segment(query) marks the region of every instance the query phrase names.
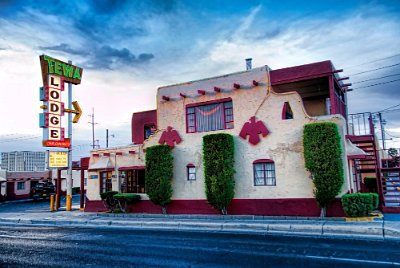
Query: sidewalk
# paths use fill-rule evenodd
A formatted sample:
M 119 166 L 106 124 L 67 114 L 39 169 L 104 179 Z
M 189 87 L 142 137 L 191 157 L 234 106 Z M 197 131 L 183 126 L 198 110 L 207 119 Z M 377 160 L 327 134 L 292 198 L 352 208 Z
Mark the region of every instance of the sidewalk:
M 229 215 L 225 216 L 211 215 L 171 215 L 149 214 L 126 214 L 94 213 L 82 212 L 75 206 L 72 211 L 67 211 L 63 210 L 54 212 L 22 213 L 0 213 L 0 225 L 23 225 L 75 227 L 91 228 L 96 227 L 114 228 L 135 229 L 159 229 L 175 231 L 220 232 L 226 232 L 267 235 L 267 234 L 300 235 L 327 237 L 336 237 L 360 239 L 400 240 L 400 215 L 390 215 L 368 221 L 354 221 L 348 222 L 343 218 L 328 218 L 321 220 L 320 218 L 298 217 L 283 217 L 249 216 Z

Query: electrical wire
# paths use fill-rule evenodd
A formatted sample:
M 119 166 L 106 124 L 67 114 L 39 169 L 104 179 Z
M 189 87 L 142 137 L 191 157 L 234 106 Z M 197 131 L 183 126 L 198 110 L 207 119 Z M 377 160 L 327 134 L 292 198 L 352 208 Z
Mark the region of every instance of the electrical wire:
M 348 75 L 350 76 L 355 76 L 361 74 L 367 73 L 379 70 L 393 67 L 400 65 L 400 63 L 397 63 L 395 64 L 383 66 L 378 68 L 365 71 L 360 72 L 358 73 Z
M 382 85 L 394 82 L 400 81 L 400 79 L 398 79 L 394 80 L 385 82 L 378 83 L 366 86 L 355 88 L 353 88 L 354 90 L 359 89 L 367 88 L 379 85 Z
M 400 56 L 400 52 L 399 54 L 395 54 L 387 57 L 382 58 L 378 58 L 378 59 L 367 62 L 366 62 L 359 64 L 351 66 L 345 67 L 343 68 L 348 69 L 361 66 L 364 65 L 376 62 L 388 59 L 395 57 Z
M 361 81 L 352 82 L 352 84 L 356 84 L 370 81 L 377 80 L 389 77 L 396 76 L 400 75 L 400 73 L 396 74 L 394 74 L 380 77 L 368 79 Z

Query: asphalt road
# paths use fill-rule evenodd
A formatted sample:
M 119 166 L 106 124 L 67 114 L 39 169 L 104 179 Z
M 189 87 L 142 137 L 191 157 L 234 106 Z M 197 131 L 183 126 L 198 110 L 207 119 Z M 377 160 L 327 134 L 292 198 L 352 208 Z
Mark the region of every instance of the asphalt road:
M 281 236 L 273 236 L 196 232 L 174 232 L 162 230 L 152 230 L 132 231 L 121 229 L 109 229 L 95 228 L 91 229 L 44 227 L 0 227 L 0 267 L 148 267 L 302 267 L 400 267 L 400 242 L 390 241 L 374 241 Z

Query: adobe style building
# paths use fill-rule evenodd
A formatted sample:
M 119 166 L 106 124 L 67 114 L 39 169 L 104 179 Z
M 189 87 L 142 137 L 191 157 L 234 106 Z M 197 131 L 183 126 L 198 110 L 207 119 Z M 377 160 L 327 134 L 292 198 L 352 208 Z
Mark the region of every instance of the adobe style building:
M 342 82 L 349 78 L 339 77 L 341 70 L 337 70 L 329 60 L 305 65 L 274 70 L 266 66 L 236 73 L 173 85 L 159 88 L 157 95 L 157 109 L 132 114 L 132 145 L 121 147 L 93 150 L 90 157 L 85 211 L 106 211 L 99 194 L 111 190 L 141 194 L 142 200 L 131 207 L 130 211 L 134 213 L 161 213 L 160 207 L 153 205 L 146 195 L 145 180 L 145 160 L 146 148 L 159 144 L 167 144 L 173 148 L 174 164 L 174 175 L 172 179 L 173 193 L 172 201 L 167 208 L 169 214 L 219 214 L 216 210 L 207 203 L 205 192 L 202 141 L 203 135 L 215 133 L 229 133 L 234 137 L 235 147 L 235 195 L 228 209 L 228 214 L 257 215 L 319 216 L 320 211 L 313 195 L 313 183 L 310 174 L 306 169 L 303 153 L 303 125 L 313 122 L 333 122 L 338 125 L 342 144 L 344 175 L 344 184 L 337 200 L 328 209 L 327 216 L 343 216 L 340 200 L 340 196 L 345 193 L 363 190 L 364 177 L 371 175 L 371 169 L 361 172 L 364 167 L 362 163 L 374 157 L 375 168 L 372 173 L 376 178 L 376 188 L 384 202 L 383 189 L 378 176 L 379 156 L 376 150 L 372 152 L 356 146 L 367 142 L 369 146 L 376 146 L 373 132 L 363 135 L 354 132 L 358 123 L 353 121 L 349 133 L 346 96 L 349 84 Z

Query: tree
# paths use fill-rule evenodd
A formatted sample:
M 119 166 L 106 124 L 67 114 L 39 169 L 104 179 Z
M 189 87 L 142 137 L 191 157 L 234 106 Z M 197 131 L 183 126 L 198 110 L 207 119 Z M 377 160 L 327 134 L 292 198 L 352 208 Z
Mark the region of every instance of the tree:
M 172 189 L 171 180 L 173 176 L 173 157 L 171 149 L 168 145 L 157 145 L 147 148 L 146 152 L 145 163 L 146 167 L 145 170 L 145 184 L 146 192 L 150 199 L 153 203 L 162 207 L 162 213 L 166 215 L 166 205 L 171 202 L 172 193 Z
M 211 134 L 203 137 L 203 157 L 205 173 L 205 184 L 206 188 L 205 190 L 207 199 L 210 204 L 217 209 L 225 216 L 227 213 L 227 208 L 234 196 L 234 189 L 235 185 L 234 178 L 234 144 L 233 135 L 221 133 L 219 134 Z
M 326 213 L 326 208 L 335 198 L 339 193 L 344 182 L 343 163 L 342 164 L 340 137 L 336 123 L 326 122 L 305 124 L 303 140 L 304 147 L 305 167 L 312 173 L 313 181 L 315 187 L 314 191 L 314 195 L 321 209 L 321 217 L 325 217 Z

